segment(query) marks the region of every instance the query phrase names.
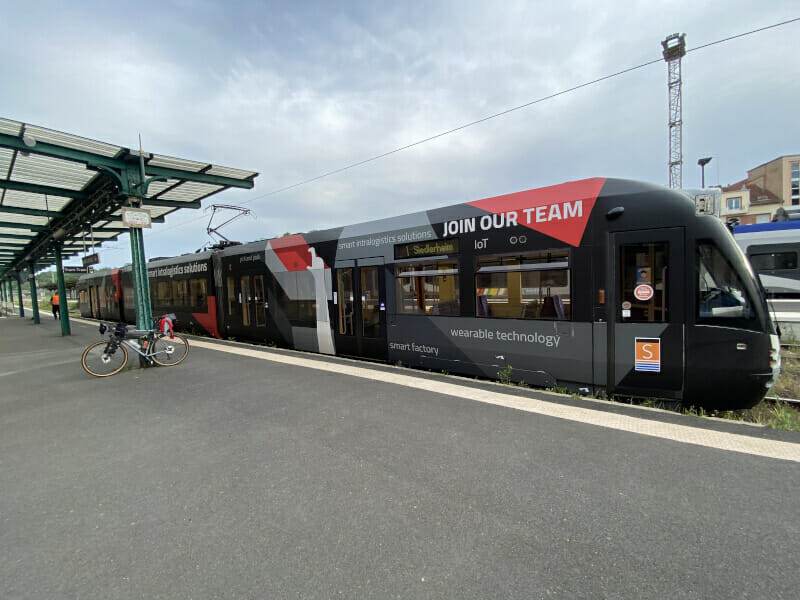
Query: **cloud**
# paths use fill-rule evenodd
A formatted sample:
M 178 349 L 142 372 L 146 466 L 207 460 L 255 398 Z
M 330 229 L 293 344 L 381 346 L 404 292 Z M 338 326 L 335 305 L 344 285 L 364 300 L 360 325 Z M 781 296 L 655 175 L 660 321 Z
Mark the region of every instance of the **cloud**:
M 661 56 L 660 41 L 673 32 L 686 33 L 689 48 L 796 16 L 794 2 L 738 2 L 721 11 L 717 5 L 680 1 L 664 6 L 643 2 L 505 2 L 499 5 L 475 1 L 420 3 L 145 2 L 129 13 L 102 2 L 38 2 L 12 7 L 0 25 L 0 77 L 15 84 L 4 92 L 4 116 L 122 145 L 135 145 L 140 132 L 148 151 L 261 172 L 252 191 L 228 191 L 204 203 L 243 203 L 257 213 L 258 220 L 237 220 L 230 236 L 247 239 L 342 225 L 591 176 L 618 176 L 667 183 L 667 67 L 663 62 L 499 117 L 280 194 L 268 193 Z M 715 156 L 705 175 L 712 184 L 742 179 L 747 169 L 785 153 L 797 152 L 796 99 L 800 90 L 800 67 L 795 59 L 798 23 L 687 54 L 684 60 L 684 185 L 698 184 L 697 156 Z M 184 211 L 147 235 L 148 253 L 162 255 L 192 251 L 206 242 L 205 221 L 197 211 Z M 125 262 L 125 242 L 116 253 Z

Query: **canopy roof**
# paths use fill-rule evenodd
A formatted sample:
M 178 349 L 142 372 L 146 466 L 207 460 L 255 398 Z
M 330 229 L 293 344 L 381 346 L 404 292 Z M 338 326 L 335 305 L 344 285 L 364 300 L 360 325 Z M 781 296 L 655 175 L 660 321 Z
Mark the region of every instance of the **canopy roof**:
M 182 208 L 200 208 L 201 200 L 230 187 L 252 189 L 259 173 L 144 152 L 145 179 L 142 183 L 139 151 L 0 117 L 0 280 L 32 265 L 38 271 L 55 263 L 55 245 L 60 243 L 62 259 L 66 260 L 129 231 L 122 221 L 122 208 L 129 205 L 131 200 L 149 210 L 154 223 L 162 223 L 166 215 Z

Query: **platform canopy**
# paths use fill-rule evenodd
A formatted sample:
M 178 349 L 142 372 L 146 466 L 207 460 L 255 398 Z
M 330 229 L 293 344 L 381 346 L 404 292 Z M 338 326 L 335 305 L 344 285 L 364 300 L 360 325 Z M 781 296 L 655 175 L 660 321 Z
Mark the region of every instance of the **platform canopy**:
M 71 258 L 129 231 L 122 221 L 122 207 L 139 205 L 149 211 L 153 223 L 162 223 L 166 215 L 183 208 L 200 208 L 203 199 L 230 188 L 253 188 L 258 173 L 151 153 L 143 153 L 145 178 L 142 182 L 140 151 L 7 119 L 0 118 L 0 280 L 9 278 L 32 266 L 35 272 L 55 264 L 54 246 L 60 245 L 62 259 Z

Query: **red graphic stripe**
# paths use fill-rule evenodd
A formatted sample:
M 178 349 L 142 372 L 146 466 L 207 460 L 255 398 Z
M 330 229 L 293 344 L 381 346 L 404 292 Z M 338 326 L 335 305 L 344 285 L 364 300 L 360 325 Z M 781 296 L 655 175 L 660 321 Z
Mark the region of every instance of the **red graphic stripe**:
M 217 327 L 217 320 L 216 316 L 217 312 L 216 308 L 216 300 L 215 296 L 207 296 L 208 308 L 207 313 L 192 313 L 192 317 L 211 335 L 216 338 L 222 339 Z
M 502 215 L 495 226 L 507 226 L 510 214 L 516 219 L 516 223 L 574 246 L 578 246 L 582 238 L 592 210 L 605 182 L 605 178 L 593 178 L 471 202 L 469 204 L 496 215 Z
M 269 244 L 271 248 L 275 253 L 288 271 L 304 271 L 311 266 L 311 256 L 308 245 L 300 234 L 270 240 Z

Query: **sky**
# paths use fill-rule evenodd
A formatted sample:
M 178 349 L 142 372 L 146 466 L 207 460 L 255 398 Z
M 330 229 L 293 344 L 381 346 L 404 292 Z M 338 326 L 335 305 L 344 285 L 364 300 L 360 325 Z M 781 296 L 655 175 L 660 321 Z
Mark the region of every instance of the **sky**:
M 0 21 L 0 116 L 134 149 L 141 134 L 144 151 L 258 172 L 253 190 L 227 190 L 204 201 L 202 210 L 180 210 L 144 233 L 147 257 L 191 253 L 211 242 L 206 232 L 212 203 L 240 205 L 254 211 L 219 230 L 228 238 L 242 242 L 357 223 L 591 177 L 620 177 L 668 185 L 669 161 L 667 63 L 660 62 L 551 98 L 303 185 L 297 184 L 661 57 L 661 41 L 673 33 L 685 33 L 688 53 L 682 60 L 683 186 L 700 187 L 699 157 L 713 157 L 705 172 L 706 185 L 726 185 L 746 178 L 747 170 L 783 155 L 800 153 L 800 21 L 694 51 L 705 44 L 800 17 L 797 1 L 740 1 L 602 2 L 578 0 L 553 2 L 483 1 L 365 2 L 141 0 L 129 6 L 103 0 L 5 2 Z M 121 266 L 131 261 L 127 234 L 99 249 L 102 267 Z M 217 214 L 215 225 L 235 214 Z

